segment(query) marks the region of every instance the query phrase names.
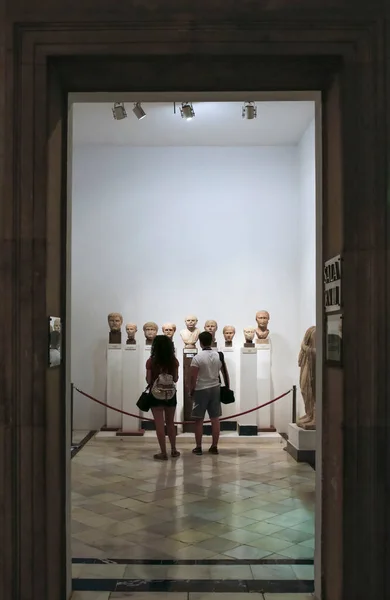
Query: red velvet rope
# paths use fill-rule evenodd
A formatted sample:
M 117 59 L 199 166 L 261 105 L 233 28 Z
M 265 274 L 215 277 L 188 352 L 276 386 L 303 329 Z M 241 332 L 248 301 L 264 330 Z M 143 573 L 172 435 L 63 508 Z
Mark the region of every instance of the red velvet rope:
M 74 385 L 74 389 L 82 395 L 91 400 L 105 407 L 117 412 L 134 418 L 143 421 L 147 421 L 154 422 L 154 418 L 149 418 L 138 415 L 133 414 L 111 406 L 103 402 L 84 392 L 75 386 Z M 218 419 L 221 421 L 230 420 L 236 417 L 242 416 L 253 412 L 269 405 L 275 402 L 288 395 L 292 390 L 288 390 L 288 391 L 273 399 L 261 405 L 246 411 Z M 182 422 L 174 422 L 175 425 L 191 424 L 197 421 L 184 421 Z M 203 422 L 206 423 L 211 423 L 210 419 Z

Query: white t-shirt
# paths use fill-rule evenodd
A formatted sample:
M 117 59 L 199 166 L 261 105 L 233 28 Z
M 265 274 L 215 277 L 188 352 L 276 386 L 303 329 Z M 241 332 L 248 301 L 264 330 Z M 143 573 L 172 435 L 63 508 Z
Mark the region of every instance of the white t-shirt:
M 222 364 L 220 360 L 218 352 L 214 350 L 203 350 L 192 359 L 191 366 L 196 367 L 199 369 L 195 390 L 200 390 L 215 387 L 220 385 L 219 374 Z

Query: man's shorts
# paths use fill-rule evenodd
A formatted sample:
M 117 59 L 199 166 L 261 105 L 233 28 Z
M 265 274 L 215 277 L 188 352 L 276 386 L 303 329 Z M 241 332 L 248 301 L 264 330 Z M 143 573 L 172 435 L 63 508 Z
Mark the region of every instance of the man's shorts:
M 213 387 L 194 391 L 192 412 L 191 417 L 193 419 L 203 419 L 207 410 L 210 419 L 219 418 L 222 414 L 220 399 L 220 385 Z

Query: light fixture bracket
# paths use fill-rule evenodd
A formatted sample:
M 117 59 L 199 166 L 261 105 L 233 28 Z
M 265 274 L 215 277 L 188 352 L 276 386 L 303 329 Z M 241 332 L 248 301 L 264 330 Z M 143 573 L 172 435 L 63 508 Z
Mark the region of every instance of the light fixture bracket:
M 183 104 L 182 102 L 180 109 L 181 117 L 187 120 L 190 120 L 195 117 L 195 112 L 192 103 L 188 102 L 184 102 Z
M 113 107 L 112 110 L 113 116 L 115 120 L 122 120 L 126 118 L 127 117 L 127 113 L 123 102 L 115 102 Z
M 257 108 L 255 102 L 251 101 L 247 101 L 249 102 L 245 102 L 244 106 L 242 108 L 242 118 L 245 119 L 251 120 L 256 118 L 257 116 Z

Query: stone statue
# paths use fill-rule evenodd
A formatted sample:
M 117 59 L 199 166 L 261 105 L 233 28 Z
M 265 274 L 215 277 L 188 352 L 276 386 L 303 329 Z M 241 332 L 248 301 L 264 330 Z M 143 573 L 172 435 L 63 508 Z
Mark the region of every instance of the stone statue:
M 158 332 L 158 325 L 154 322 L 146 322 L 143 327 L 143 330 L 145 335 L 146 345 L 148 346 L 152 345 L 152 343 Z
M 186 316 L 185 323 L 187 328 L 180 331 L 180 335 L 185 345 L 185 348 L 195 348 L 198 340 L 199 335 L 200 331 L 196 327 L 198 321 L 197 317 L 193 315 Z
M 268 325 L 270 318 L 269 312 L 263 310 L 256 312 L 256 319 L 258 326 L 256 330 L 256 343 L 260 344 L 269 343 L 269 339 L 268 338 L 269 334 Z
M 230 325 L 226 325 L 223 329 L 223 333 L 225 341 L 225 347 L 232 347 L 232 344 L 234 336 L 236 332 L 235 327 Z
M 173 337 L 176 331 L 176 325 L 172 323 L 165 323 L 162 327 L 162 331 L 164 335 L 165 335 L 173 340 Z
M 244 334 L 245 340 L 244 347 L 254 347 L 253 338 L 254 340 L 255 332 L 255 328 L 249 327 L 248 327 L 244 329 Z
M 305 407 L 305 415 L 297 420 L 297 425 L 304 429 L 311 430 L 316 429 L 315 404 L 315 390 L 316 350 L 316 327 L 312 325 L 306 332 L 301 347 L 298 360 L 298 364 L 300 368 L 300 387 Z
M 135 335 L 137 331 L 137 325 L 133 323 L 130 323 L 126 325 L 126 332 L 128 337 L 126 343 L 128 345 L 134 345 L 136 344 Z
M 211 347 L 217 347 L 217 343 L 215 339 L 215 335 L 218 328 L 217 322 L 214 320 L 207 320 L 204 327 L 204 330 L 210 332 L 212 335 L 212 340 Z
M 121 344 L 121 329 L 123 322 L 123 316 L 119 313 L 113 312 L 108 315 L 108 322 L 110 330 L 109 337 L 109 344 Z

